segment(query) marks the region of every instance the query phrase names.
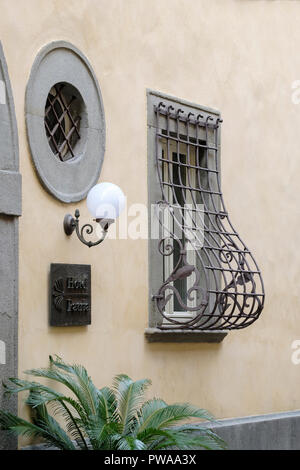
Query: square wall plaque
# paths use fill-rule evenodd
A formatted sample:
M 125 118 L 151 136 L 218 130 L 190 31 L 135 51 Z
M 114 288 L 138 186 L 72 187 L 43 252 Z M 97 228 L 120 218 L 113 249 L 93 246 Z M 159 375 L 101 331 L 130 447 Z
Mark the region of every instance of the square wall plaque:
M 50 269 L 50 326 L 79 326 L 91 324 L 91 265 L 67 264 L 51 264 Z

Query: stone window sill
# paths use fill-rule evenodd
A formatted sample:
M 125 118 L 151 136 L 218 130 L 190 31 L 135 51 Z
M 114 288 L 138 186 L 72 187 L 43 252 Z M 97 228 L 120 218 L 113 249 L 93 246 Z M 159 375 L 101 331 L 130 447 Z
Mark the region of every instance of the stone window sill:
M 161 330 L 157 328 L 147 328 L 145 331 L 145 336 L 148 342 L 161 342 L 184 343 L 220 343 L 227 335 L 229 331 L 223 330 L 182 330 Z

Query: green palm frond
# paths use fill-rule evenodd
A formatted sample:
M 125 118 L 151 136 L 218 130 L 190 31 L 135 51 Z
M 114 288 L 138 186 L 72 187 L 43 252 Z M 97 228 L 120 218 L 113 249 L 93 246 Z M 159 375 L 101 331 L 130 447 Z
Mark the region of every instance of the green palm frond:
M 52 401 L 58 404 L 62 402 L 66 403 L 72 406 L 78 415 L 82 418 L 86 416 L 84 410 L 78 401 L 66 396 L 63 394 L 54 390 L 54 389 L 37 382 L 27 381 L 19 379 L 10 378 L 8 383 L 4 385 L 5 390 L 4 394 L 11 394 L 18 393 L 22 391 L 28 391 L 30 392 L 26 400 L 26 404 L 33 408 L 45 404 L 51 404 Z
M 37 408 L 38 414 L 33 423 L 20 418 L 8 412 L 0 410 L 0 429 L 10 431 L 20 435 L 31 437 L 42 437 L 49 445 L 53 445 L 63 450 L 75 450 L 75 447 L 71 440 L 55 419 L 50 416 L 40 407 L 40 409 Z
M 49 442 L 59 448 L 63 450 L 72 450 L 76 449 L 72 441 L 65 431 L 59 424 L 56 419 L 49 414 L 45 405 L 41 405 L 35 408 L 34 424 L 35 424 L 42 429 L 43 433 L 42 437 L 43 437 Z
M 89 404 L 86 400 L 85 396 L 78 383 L 74 378 L 69 376 L 69 375 L 56 370 L 52 370 L 49 368 L 45 368 L 43 369 L 34 369 L 26 371 L 26 373 L 38 377 L 42 378 L 49 379 L 62 384 L 66 386 L 76 397 L 86 413 L 90 413 L 91 411 Z
M 40 435 L 41 429 L 37 426 L 18 417 L 9 412 L 0 409 L 0 430 L 13 431 L 20 435 L 27 435 L 31 437 L 39 437 Z
M 138 432 L 141 432 L 149 427 L 158 429 L 167 428 L 176 424 L 181 421 L 192 418 L 196 418 L 208 420 L 212 420 L 213 418 L 211 414 L 206 410 L 198 408 L 188 403 L 180 403 L 172 405 L 167 405 L 161 400 L 152 400 L 147 403 L 141 411 L 141 415 L 139 419 L 140 424 Z
M 98 390 L 93 383 L 86 370 L 82 365 L 69 365 L 64 363 L 61 358 L 57 357 L 55 361 L 51 356 L 50 361 L 51 365 L 58 368 L 63 370 L 71 376 L 73 376 L 78 383 L 79 388 L 81 392 L 81 396 L 84 396 L 84 401 L 87 402 L 89 407 L 93 414 L 96 414 L 96 412 L 98 401 Z
M 206 435 L 200 436 L 192 436 L 187 434 L 169 430 L 166 431 L 167 437 L 159 442 L 157 442 L 153 450 L 163 450 L 167 449 L 178 450 L 195 450 L 200 449 L 215 450 L 221 450 L 222 448 L 215 440 Z
M 198 425 L 187 424 L 185 425 L 168 428 L 168 432 L 180 438 L 184 449 L 188 449 L 189 448 L 193 449 L 202 448 L 214 450 L 218 450 L 226 448 L 226 443 L 218 436 L 213 431 L 206 427 L 202 427 Z
M 32 410 L 33 422 L 29 422 L 0 409 L 0 428 L 33 438 L 40 437 L 48 444 L 64 450 L 84 449 L 105 450 L 148 450 L 171 449 L 220 449 L 225 447 L 225 443 L 208 427 L 186 422 L 192 418 L 209 421 L 213 419 L 211 413 L 187 403 L 176 403 L 170 406 L 163 400 L 156 398 L 146 401 L 144 397 L 146 389 L 152 382 L 147 379 L 134 381 L 125 374 L 117 375 L 114 379 L 112 387 L 97 388 L 82 365 L 69 365 L 57 356 L 54 360 L 51 356 L 49 368 L 33 369 L 25 373 L 64 385 L 71 394 L 71 397 L 39 382 L 12 378 L 4 386 L 4 393 L 9 395 L 25 391 L 29 392 L 25 402 Z M 64 424 L 63 428 L 55 418 L 57 415 Z
M 145 443 L 131 436 L 124 436 L 126 437 L 121 437 L 119 441 L 117 443 L 117 450 L 147 450 L 147 447 Z
M 97 414 L 99 417 L 107 422 L 113 419 L 114 421 L 116 416 L 117 410 L 117 400 L 115 395 L 113 391 L 107 387 L 98 390 L 98 397 Z
M 205 428 L 201 428 L 195 425 L 190 428 L 181 429 L 179 428 L 172 428 L 164 429 L 148 428 L 138 435 L 141 440 L 147 444 L 147 449 L 150 450 L 177 449 L 188 450 L 202 449 L 220 450 L 225 448 L 226 446 L 223 440 L 221 439 L 214 433 Z
M 67 400 L 58 400 L 54 402 L 50 402 L 51 408 L 53 411 L 54 416 L 58 415 L 62 417 L 65 423 L 66 430 L 68 434 L 73 439 L 74 439 L 79 447 L 86 450 L 88 449 L 88 445 L 87 441 L 84 436 L 85 434 L 85 426 L 86 420 L 85 416 L 83 421 L 76 412 L 74 415 L 67 404 Z M 26 403 L 30 402 L 26 399 Z M 30 397 L 32 393 L 28 396 Z
M 77 398 L 85 413 L 90 414 L 94 414 L 96 411 L 96 398 L 97 390 L 96 388 L 88 376 L 84 367 L 75 365 L 71 366 L 62 362 L 60 358 L 54 361 L 51 356 L 50 363 L 50 367 L 46 368 L 28 370 L 26 373 L 36 377 L 45 378 L 58 382 L 66 386 Z
M 121 432 L 122 430 L 120 424 L 117 422 L 109 422 L 107 423 L 99 421 L 94 420 L 94 421 L 91 420 L 90 424 L 86 429 L 92 446 L 94 450 L 112 450 L 116 448 L 117 442 L 122 436 Z
M 138 433 L 135 437 L 143 442 L 144 442 L 147 447 L 148 450 L 152 450 L 157 448 L 155 447 L 166 441 L 166 439 L 170 440 L 170 435 L 167 430 L 165 430 L 154 428 L 148 428 Z M 175 443 L 172 440 L 173 444 Z
M 113 385 L 113 389 L 116 396 L 118 412 L 119 414 L 123 429 L 123 434 L 127 434 L 130 430 L 137 417 L 139 409 L 143 402 L 144 398 L 144 393 L 146 389 L 151 383 L 151 381 L 147 379 L 139 380 L 134 382 L 132 379 L 125 375 L 119 375 L 115 377 Z
M 3 383 L 4 390 L 4 394 L 13 394 L 18 393 L 24 391 L 30 391 L 36 389 L 40 391 L 43 396 L 48 396 L 50 400 L 65 396 L 58 392 L 53 389 L 42 384 L 38 382 L 30 381 L 23 380 L 15 378 L 9 378 L 7 383 Z
M 69 397 L 67 397 L 51 388 L 45 386 L 37 382 L 31 382 L 12 378 L 9 383 L 5 386 L 5 394 L 12 394 L 27 390 L 30 392 L 26 401 L 27 405 L 34 409 L 42 405 L 55 403 L 55 409 L 59 409 L 67 424 L 67 430 L 71 436 L 75 439 L 79 446 L 82 444 L 85 449 L 87 446 L 76 420 L 70 411 L 65 402 L 67 402 L 72 405 L 78 413 L 82 415 L 83 410 L 77 402 Z
M 142 406 L 139 411 L 138 419 L 139 423 L 139 432 L 143 431 L 142 430 L 147 428 L 148 423 L 151 419 L 155 412 L 164 408 L 168 406 L 166 402 L 161 399 L 157 398 L 153 398 L 145 402 Z M 151 423 L 149 426 L 151 427 Z

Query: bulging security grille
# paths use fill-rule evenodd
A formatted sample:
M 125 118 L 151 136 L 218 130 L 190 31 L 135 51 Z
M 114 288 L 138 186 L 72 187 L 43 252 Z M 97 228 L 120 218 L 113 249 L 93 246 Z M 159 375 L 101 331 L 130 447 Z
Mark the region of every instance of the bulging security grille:
M 162 258 L 163 274 L 163 283 L 152 299 L 156 303 L 161 319 L 157 326 L 162 329 L 196 329 L 201 330 L 240 329 L 249 326 L 259 317 L 264 305 L 264 290 L 262 276 L 253 256 L 232 225 L 225 207 L 220 185 L 219 138 L 220 125 L 222 121 L 218 116 L 205 113 L 195 115 L 161 102 L 154 106 L 156 121 L 156 165 L 162 198 L 156 204 L 157 218 L 160 224 L 158 250 Z

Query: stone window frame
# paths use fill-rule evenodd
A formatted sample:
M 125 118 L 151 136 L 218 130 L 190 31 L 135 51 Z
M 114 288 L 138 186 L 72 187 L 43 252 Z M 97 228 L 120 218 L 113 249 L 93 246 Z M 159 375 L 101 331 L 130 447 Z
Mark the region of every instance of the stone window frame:
M 103 101 L 97 78 L 90 63 L 83 53 L 72 44 L 65 41 L 54 41 L 43 47 L 36 56 L 31 71 L 26 90 L 25 105 L 25 114 L 28 142 L 33 163 L 38 176 L 45 189 L 53 196 L 60 201 L 67 203 L 77 202 L 85 198 L 90 188 L 98 182 L 103 162 L 105 150 L 105 118 Z M 45 106 L 50 89 L 56 84 L 63 82 L 69 84 L 76 88 L 82 97 L 85 106 L 85 110 L 81 125 L 82 138 L 76 146 L 76 153 L 75 157 L 62 162 L 55 156 L 48 142 L 44 124 Z
M 156 121 L 154 109 L 154 105 L 158 105 L 162 101 L 168 105 L 180 104 L 180 107 L 186 114 L 191 113 L 198 114 L 202 112 L 220 117 L 220 111 L 208 107 L 189 102 L 167 94 L 147 89 L 147 150 L 148 182 L 148 326 L 145 331 L 145 336 L 148 342 L 189 342 L 220 343 L 227 335 L 229 331 L 221 330 L 210 330 L 166 329 L 162 330 L 156 327 L 160 319 L 160 314 L 157 309 L 152 297 L 158 290 L 163 281 L 162 258 L 158 250 L 158 240 L 151 237 L 153 220 L 152 221 L 153 214 L 151 209 L 161 198 L 161 189 L 158 177 L 156 165 Z
M 18 372 L 18 299 L 19 295 L 18 284 L 19 273 L 18 268 L 19 244 L 19 218 L 22 214 L 22 180 L 19 171 L 19 155 L 18 132 L 13 95 L 8 70 L 2 45 L 0 40 L 0 140 L 1 144 L 0 159 L 0 233 L 1 240 L 0 255 L 2 269 L 0 275 L 1 300 L 0 305 L 0 368 L 2 380 L 16 376 Z M 17 449 L 17 437 L 6 431 L 0 431 L 0 449 Z M 8 401 L 0 399 L 0 407 L 12 413 L 17 414 L 17 395 Z

